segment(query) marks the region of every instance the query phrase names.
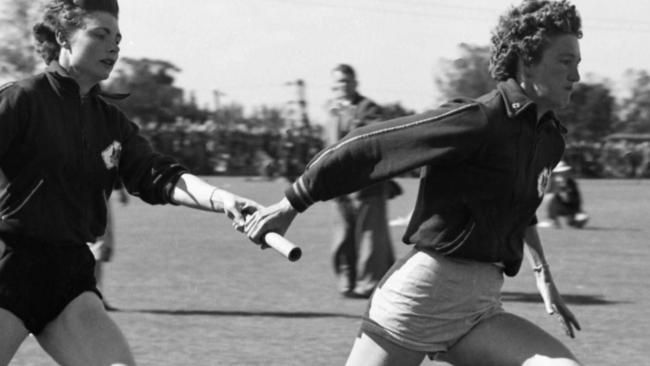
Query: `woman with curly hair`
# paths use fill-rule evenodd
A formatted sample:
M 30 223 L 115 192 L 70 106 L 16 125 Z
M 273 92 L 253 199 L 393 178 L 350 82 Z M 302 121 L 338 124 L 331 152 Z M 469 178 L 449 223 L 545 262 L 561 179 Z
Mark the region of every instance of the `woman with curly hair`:
M 130 193 L 151 204 L 175 204 L 208 211 L 223 212 L 235 220 L 236 225 L 243 224 L 243 213 L 258 208 L 256 203 L 213 186 L 191 174 L 173 159 L 156 153 L 134 124 L 118 109 L 106 101 L 110 96 L 100 90 L 98 83 L 108 77 L 119 55 L 121 36 L 118 24 L 118 5 L 116 0 L 52 0 L 46 5 L 43 19 L 34 28 L 38 49 L 48 66 L 44 73 L 0 87 L 0 365 L 7 365 L 30 332 L 45 350 L 58 364 L 75 366 L 104 365 L 134 365 L 133 356 L 125 338 L 104 308 L 94 275 L 94 258 L 86 243 L 93 242 L 106 230 L 107 200 L 119 178 Z
M 423 166 L 417 202 L 403 238 L 404 242 L 413 245 L 411 252 L 394 264 L 375 290 L 348 360 L 347 365 L 419 365 L 426 355 L 458 365 L 578 365 L 576 358 L 561 342 L 534 324 L 503 309 L 500 298 L 504 276 L 514 276 L 520 269 L 525 247 L 547 312 L 558 316 L 568 335 L 572 337 L 579 324 L 560 296 L 552 277 L 536 228 L 535 212 L 542 200 L 551 172 L 563 154 L 565 130 L 553 111 L 568 104 L 573 87 L 579 80 L 581 20 L 574 6 L 564 0 L 527 0 L 501 16 L 492 38 L 491 73 L 498 82 L 495 90 L 479 98 L 453 100 L 433 111 L 356 129 L 336 144 L 320 152 L 310 163 L 305 171 L 286 191 L 282 201 L 257 212 L 245 225 L 248 236 L 259 244 L 261 235 L 270 230 L 284 233 L 297 214 L 316 202 L 330 199 Z

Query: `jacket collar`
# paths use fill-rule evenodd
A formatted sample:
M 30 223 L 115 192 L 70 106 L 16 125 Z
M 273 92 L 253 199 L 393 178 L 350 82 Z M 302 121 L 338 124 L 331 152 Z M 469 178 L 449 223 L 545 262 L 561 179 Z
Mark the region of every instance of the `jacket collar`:
M 523 111 L 535 105 L 533 101 L 526 96 L 521 88 L 513 78 L 497 83 L 497 88 L 501 93 L 508 116 L 511 118 L 518 116 Z
M 45 71 L 46 76 L 57 95 L 62 98 L 65 95 L 79 95 L 79 85 L 57 61 L 51 61 Z M 88 96 L 100 96 L 117 100 L 124 99 L 130 95 L 127 93 L 110 93 L 102 90 L 100 85 L 98 84 L 92 87 L 88 93 Z
M 506 110 L 509 118 L 517 117 L 520 114 L 525 110 L 536 107 L 534 102 L 527 96 L 525 94 L 521 88 L 514 79 L 510 78 L 510 79 L 498 83 L 497 87 L 503 99 Z M 556 126 L 563 134 L 567 133 L 567 129 L 562 125 L 553 111 L 550 111 L 540 118 L 540 121 L 546 119 L 551 119 Z
M 355 105 L 359 104 L 365 97 L 358 92 L 355 92 L 355 94 L 351 101 L 352 104 Z

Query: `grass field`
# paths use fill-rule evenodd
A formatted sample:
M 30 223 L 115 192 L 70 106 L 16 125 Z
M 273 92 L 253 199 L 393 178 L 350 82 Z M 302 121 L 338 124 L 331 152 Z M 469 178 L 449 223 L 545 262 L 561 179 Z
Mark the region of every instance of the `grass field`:
M 115 202 L 117 249 L 114 261 L 108 264 L 105 293 L 109 301 L 121 310 L 111 313 L 127 336 L 140 365 L 343 365 L 353 341 L 367 301 L 344 299 L 338 295 L 330 266 L 329 247 L 331 212 L 329 205 L 321 203 L 298 217 L 286 236 L 303 246 L 303 259 L 292 264 L 271 250 L 260 251 L 241 234 L 234 231 L 225 217 L 178 207 L 151 207 L 133 199 L 128 206 L 121 207 Z M 580 182 L 586 202 L 585 208 L 593 218 L 584 230 L 540 229 L 556 282 L 583 327 L 575 339 L 566 338 L 554 318 L 546 315 L 535 288 L 532 275 L 526 264 L 518 277 L 507 280 L 504 290 L 504 305 L 507 310 L 526 317 L 563 340 L 586 365 L 648 365 L 650 351 L 650 181 L 589 180 Z M 285 182 L 259 182 L 236 178 L 208 178 L 213 182 L 265 204 L 274 202 L 281 197 Z M 53 365 L 31 337 L 20 349 L 11 365 Z M 390 202 L 390 216 L 395 217 L 408 213 L 416 196 L 417 179 L 402 179 L 405 194 Z M 395 227 L 392 233 L 397 254 L 404 254 L 408 248 L 399 240 L 404 227 Z M 426 360 L 422 365 L 440 365 Z

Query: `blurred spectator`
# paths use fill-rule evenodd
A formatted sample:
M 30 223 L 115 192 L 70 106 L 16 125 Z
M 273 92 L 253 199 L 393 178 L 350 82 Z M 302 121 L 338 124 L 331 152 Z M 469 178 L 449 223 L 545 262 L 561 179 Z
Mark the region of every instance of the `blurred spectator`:
M 394 257 L 387 215 L 388 182 L 381 182 L 349 195 L 340 196 L 334 199 L 336 220 L 332 250 L 334 268 L 339 280 L 339 290 L 344 296 L 365 298 L 369 297 L 379 281 L 394 262 Z M 353 68 L 348 65 L 342 64 L 335 67 L 331 73 L 333 83 L 332 88 L 334 97 L 328 104 L 330 119 L 327 125 L 328 144 L 333 144 L 346 135 L 353 129 L 382 120 L 382 111 L 378 105 L 358 92 L 356 74 Z
M 104 305 L 107 310 L 116 310 L 108 302 L 105 297 L 107 295 L 103 292 L 104 276 L 104 271 L 103 269 L 104 263 L 111 261 L 115 250 L 115 226 L 112 206 L 109 201 L 107 204 L 107 216 L 105 233 L 94 242 L 88 244 L 95 259 L 95 278 L 97 283 L 97 287 L 102 293 Z M 128 202 L 129 196 L 121 181 L 118 181 L 117 185 L 114 190 L 119 194 L 119 201 L 125 206 Z
M 560 218 L 564 218 L 568 226 L 582 229 L 589 219 L 589 215 L 584 212 L 582 206 L 582 196 L 577 182 L 573 177 L 572 168 L 563 161 L 560 162 L 553 171 L 551 177 L 549 192 L 550 196 L 547 207 L 548 221 L 539 222 L 538 227 L 548 227 L 561 228 Z

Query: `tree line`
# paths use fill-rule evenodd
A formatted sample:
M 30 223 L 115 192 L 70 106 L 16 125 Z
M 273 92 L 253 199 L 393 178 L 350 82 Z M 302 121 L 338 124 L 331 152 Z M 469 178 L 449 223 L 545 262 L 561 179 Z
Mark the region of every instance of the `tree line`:
M 246 115 L 242 104 L 232 103 L 212 110 L 198 105 L 193 93 L 184 90 L 175 85 L 175 75 L 183 70 L 169 61 L 145 58 L 137 59 L 124 57 L 119 62 L 111 77 L 103 86 L 106 91 L 117 93 L 129 92 L 129 97 L 115 102 L 125 111 L 128 116 L 151 132 L 153 126 L 172 125 L 180 119 L 200 124 L 210 121 L 218 131 L 245 131 L 252 134 L 269 134 L 275 136 L 291 136 L 297 134 L 286 131 L 301 129 L 300 135 L 319 136 L 321 127 L 317 125 L 304 125 L 304 121 L 292 118 L 283 106 L 258 106 Z M 572 103 L 566 108 L 559 111 L 559 117 L 569 130 L 566 137 L 569 146 L 605 143 L 612 136 L 634 136 L 638 143 L 640 137 L 646 136 L 650 142 L 650 74 L 645 70 L 628 69 L 623 74 L 627 84 L 623 97 L 616 98 L 612 91 L 612 81 L 591 75 L 585 78 L 577 85 L 572 97 Z M 42 68 L 42 62 L 37 56 L 31 41 L 31 25 L 35 23 L 35 14 L 39 1 L 13 0 L 0 6 L 0 69 L 0 83 L 28 76 Z M 476 45 L 461 43 L 458 47 L 458 57 L 439 59 L 439 70 L 433 81 L 442 98 L 446 100 L 460 96 L 477 97 L 493 89 L 496 84 L 489 74 L 490 47 L 486 45 Z M 386 118 L 397 117 L 413 113 L 398 103 L 385 105 Z

